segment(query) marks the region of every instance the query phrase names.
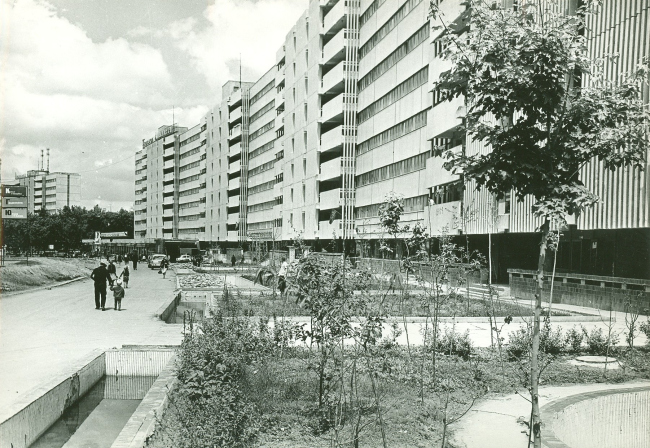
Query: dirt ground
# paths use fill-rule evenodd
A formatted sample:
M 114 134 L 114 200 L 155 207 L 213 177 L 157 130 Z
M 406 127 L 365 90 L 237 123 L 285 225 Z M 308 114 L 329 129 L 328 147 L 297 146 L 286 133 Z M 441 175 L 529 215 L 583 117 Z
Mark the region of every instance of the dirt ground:
M 34 257 L 29 259 L 29 265 L 25 259 L 17 260 L 6 260 L 5 266 L 0 268 L 0 291 L 5 292 L 10 292 L 21 291 L 51 285 L 84 276 L 89 276 L 92 270 L 97 264 L 96 260 Z

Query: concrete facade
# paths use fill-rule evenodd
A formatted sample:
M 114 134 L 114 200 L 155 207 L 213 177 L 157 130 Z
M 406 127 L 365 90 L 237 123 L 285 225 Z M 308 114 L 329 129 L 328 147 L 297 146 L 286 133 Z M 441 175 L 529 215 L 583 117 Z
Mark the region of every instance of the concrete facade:
M 53 172 L 46 170 L 30 170 L 24 175 L 16 175 L 17 184 L 21 186 L 27 187 L 28 209 L 28 213 L 37 213 L 44 210 L 50 213 L 60 210 L 66 206 L 81 206 L 81 175 L 77 173 Z
M 433 148 L 445 147 L 472 154 L 488 151 L 483 145 L 470 140 L 462 130 L 465 103 L 463 97 L 443 102 L 431 86 L 450 65 L 442 57 L 442 29 L 430 18 L 427 0 L 371 1 L 311 0 L 307 9 L 288 32 L 281 48 L 276 52 L 276 64 L 252 84 L 230 81 L 224 85 L 222 101 L 202 119 L 207 135 L 204 217 L 198 212 L 198 221 L 183 224 L 187 236 L 205 243 L 237 246 L 250 241 L 280 242 L 285 245 L 299 235 L 316 250 L 343 251 L 342 241 L 348 240 L 345 250 L 363 257 L 379 255 L 377 242 L 383 237 L 377 213 L 387 193 L 394 192 L 405 198 L 402 225 L 420 223 L 430 235 L 468 235 L 470 247 L 487 253 L 487 235 L 491 233 L 496 277 L 505 280 L 508 268 L 533 269 L 537 259 L 521 257 L 510 249 L 534 247 L 538 222 L 531 212 L 532 199 L 516 202 L 513 193 L 499 200 L 443 168 L 443 159 L 433 156 Z M 611 173 L 595 165 L 583 168 L 582 179 L 603 201 L 577 219 L 561 242 L 563 269 L 584 274 L 643 277 L 650 271 L 650 179 L 644 171 L 630 170 Z M 617 47 L 622 63 L 608 75 L 612 77 L 632 68 L 650 51 L 647 2 L 642 0 L 606 1 L 596 19 L 590 19 L 588 34 L 589 51 L 593 58 Z M 438 1 L 438 19 L 451 23 L 466 13 L 466 4 L 458 0 Z M 136 222 L 148 222 L 147 237 L 177 238 L 176 234 L 154 227 L 159 224 L 136 214 Z M 634 246 L 645 248 L 636 267 L 627 263 L 621 253 Z M 567 0 L 561 4 L 570 14 L 577 1 Z M 148 204 L 146 213 L 156 213 L 156 204 Z

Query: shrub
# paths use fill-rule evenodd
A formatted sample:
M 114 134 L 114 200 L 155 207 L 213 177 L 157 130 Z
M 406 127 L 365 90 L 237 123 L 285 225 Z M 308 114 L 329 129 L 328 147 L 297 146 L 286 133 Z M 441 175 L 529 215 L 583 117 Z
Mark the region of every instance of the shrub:
M 583 326 L 582 330 L 585 337 L 588 353 L 595 355 L 604 355 L 608 353 L 608 347 L 610 348 L 609 352 L 611 353 L 611 348 L 619 342 L 618 334 L 612 333 L 608 339 L 602 328 L 594 328 L 589 332 Z
M 565 344 L 565 340 L 559 327 L 554 330 L 551 329 L 549 318 L 544 318 L 544 325 L 540 332 L 540 351 L 547 354 L 554 355 L 559 355 L 564 350 Z
M 648 317 L 646 321 L 641 323 L 639 326 L 639 330 L 643 333 L 644 333 L 647 339 L 646 343 L 650 346 L 650 317 Z
M 450 329 L 446 327 L 444 334 L 440 340 L 437 348 L 442 352 L 448 354 L 454 354 L 467 359 L 471 353 L 472 349 L 472 343 L 469 334 L 469 329 L 462 333 L 457 332 L 454 327 Z
M 571 352 L 575 353 L 580 352 L 584 338 L 583 330 L 576 328 L 575 326 L 568 330 L 565 336 L 565 342 Z
M 509 342 L 506 347 L 506 351 L 509 360 L 517 360 L 521 359 L 529 354 L 532 346 L 532 335 L 528 328 L 522 327 L 517 330 L 509 333 Z

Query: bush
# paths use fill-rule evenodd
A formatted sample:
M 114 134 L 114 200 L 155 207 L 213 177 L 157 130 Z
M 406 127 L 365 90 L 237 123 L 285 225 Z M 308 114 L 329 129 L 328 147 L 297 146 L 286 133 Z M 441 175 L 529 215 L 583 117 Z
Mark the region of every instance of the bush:
M 559 355 L 564 350 L 565 344 L 565 340 L 559 327 L 554 330 L 551 329 L 549 318 L 545 318 L 543 327 L 540 332 L 540 351 L 547 354 L 554 355 Z
M 576 353 L 580 352 L 584 338 L 583 330 L 576 328 L 575 326 L 568 330 L 565 336 L 565 342 L 571 352 Z
M 469 334 L 469 330 L 467 330 L 463 333 L 459 333 L 453 327 L 450 329 L 446 327 L 443 335 L 438 344 L 438 350 L 446 354 L 452 354 L 460 356 L 467 359 L 471 353 L 472 349 L 472 343 Z
M 639 330 L 643 333 L 644 333 L 647 339 L 645 344 L 650 346 L 650 318 L 649 318 L 644 322 L 642 322 L 639 326 Z
M 588 353 L 595 355 L 607 355 L 609 346 L 609 353 L 611 354 L 613 348 L 619 341 L 618 334 L 612 333 L 608 340 L 608 338 L 604 332 L 602 328 L 593 328 L 589 333 L 583 326 L 582 330 L 585 337 Z
M 532 335 L 528 328 L 522 327 L 517 330 L 509 333 L 509 342 L 506 347 L 506 351 L 509 360 L 519 360 L 529 355 L 532 347 Z

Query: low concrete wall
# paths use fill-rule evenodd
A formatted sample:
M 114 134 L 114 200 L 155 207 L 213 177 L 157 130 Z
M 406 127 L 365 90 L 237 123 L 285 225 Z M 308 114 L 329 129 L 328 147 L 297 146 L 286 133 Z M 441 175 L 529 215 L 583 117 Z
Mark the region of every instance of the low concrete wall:
M 138 407 L 116 439 L 110 448 L 140 448 L 145 446 L 148 438 L 153 434 L 156 424 L 156 419 L 161 417 L 168 403 L 168 392 L 172 390 L 175 382 L 174 367 L 174 357 L 172 357 L 149 390 Z
M 545 423 L 543 436 L 544 444 L 550 448 L 575 448 L 600 446 L 611 448 L 650 448 L 650 385 L 641 387 L 593 392 L 572 396 L 542 407 L 542 415 Z
M 0 424 L 0 448 L 26 448 L 36 441 L 63 413 L 65 409 L 74 403 L 99 381 L 105 374 L 105 357 L 103 353 L 93 352 L 90 356 L 84 359 L 67 374 L 58 379 L 42 385 L 26 394 L 24 401 L 16 404 L 16 412 Z
M 181 291 L 176 291 L 168 303 L 163 305 L 156 311 L 156 315 L 160 320 L 167 321 L 171 315 L 172 315 L 181 299 Z
M 105 371 L 107 375 L 116 376 L 158 376 L 165 368 L 175 353 L 173 349 L 164 348 L 157 350 L 150 347 L 140 349 L 133 348 L 126 350 L 115 349 L 106 351 L 105 356 Z
M 554 282 L 553 295 L 553 303 L 575 305 L 613 311 L 625 312 L 625 302 L 630 299 L 641 311 L 650 307 L 650 280 L 571 274 L 556 273 Z M 533 300 L 536 284 L 536 271 L 509 269 L 509 282 L 512 296 L 518 298 L 529 300 Z M 550 296 L 550 273 L 544 282 L 543 300 L 547 301 Z

